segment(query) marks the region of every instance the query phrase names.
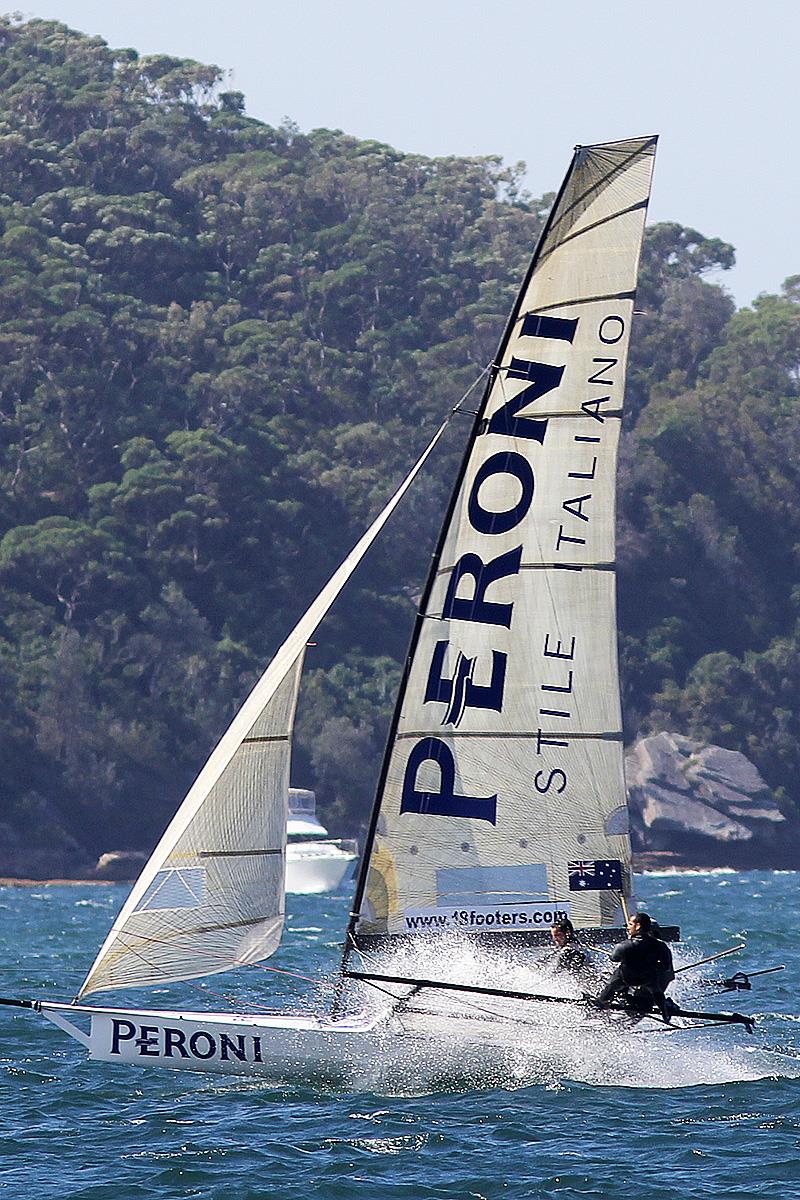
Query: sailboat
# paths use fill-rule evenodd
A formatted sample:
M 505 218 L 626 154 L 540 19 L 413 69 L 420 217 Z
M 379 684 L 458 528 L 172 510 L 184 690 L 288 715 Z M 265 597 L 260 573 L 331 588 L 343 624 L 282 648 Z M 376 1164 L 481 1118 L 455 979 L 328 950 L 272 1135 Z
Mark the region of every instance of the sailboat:
M 519 1002 L 568 999 L 447 980 L 443 966 L 456 944 L 491 955 L 510 945 L 516 954 L 547 940 L 554 921 L 569 918 L 584 942 L 619 942 L 632 896 L 615 616 L 615 472 L 637 272 L 656 147 L 655 136 L 577 148 L 533 256 L 485 383 L 420 604 L 389 735 L 345 941 L 339 994 L 331 1012 L 320 1014 L 190 1012 L 85 1004 L 90 994 L 194 979 L 267 959 L 280 943 L 283 922 L 290 742 L 305 645 L 443 435 L 446 419 L 402 484 L 282 645 L 204 766 L 131 891 L 72 1004 L 21 1000 L 84 1045 L 93 1059 L 188 1069 L 291 1075 L 302 1068 L 321 1072 L 368 1050 L 402 1058 L 442 1033 L 434 1019 L 409 1020 L 409 998 L 437 988 Z M 491 1062 L 508 1018 L 491 1014 L 449 1023 L 448 1034 Z M 391 994 L 381 1007 L 362 998 L 372 984 Z

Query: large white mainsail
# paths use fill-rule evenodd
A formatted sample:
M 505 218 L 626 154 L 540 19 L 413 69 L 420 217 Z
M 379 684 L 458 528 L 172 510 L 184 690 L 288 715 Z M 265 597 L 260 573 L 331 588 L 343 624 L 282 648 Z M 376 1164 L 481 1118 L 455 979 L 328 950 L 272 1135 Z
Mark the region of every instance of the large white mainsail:
M 201 977 L 267 958 L 278 946 L 283 926 L 286 828 L 291 736 L 305 645 L 417 475 L 446 428 L 448 416 L 390 500 L 299 621 L 249 695 L 180 806 L 124 904 L 80 990 L 79 996 L 106 989 L 150 985 Z
M 615 474 L 630 324 L 656 141 L 651 137 L 577 149 L 503 337 L 423 596 L 389 743 L 355 901 L 349 944 L 369 946 L 378 938 L 462 929 L 474 933 L 536 933 L 563 914 L 583 929 L 620 925 L 622 897 L 630 894 L 630 864 L 617 660 L 615 596 Z

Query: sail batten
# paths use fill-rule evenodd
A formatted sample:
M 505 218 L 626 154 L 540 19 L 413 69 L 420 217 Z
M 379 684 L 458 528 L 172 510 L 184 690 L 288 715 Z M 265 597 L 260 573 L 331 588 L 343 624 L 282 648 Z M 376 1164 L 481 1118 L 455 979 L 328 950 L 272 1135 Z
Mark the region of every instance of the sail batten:
M 439 540 L 420 608 L 389 739 L 356 895 L 348 943 L 453 930 L 526 933 L 562 914 L 586 930 L 620 926 L 623 897 L 630 895 L 630 845 L 624 784 L 616 638 L 615 561 L 615 479 L 626 364 L 640 250 L 656 139 L 644 138 L 578 149 L 543 232 L 499 347 Z M 520 908 L 520 897 L 536 892 L 542 900 Z M 505 899 L 491 884 L 504 876 Z
M 538 306 L 537 313 L 547 312 L 562 308 L 573 308 L 577 306 L 586 305 L 604 301 L 623 300 L 633 300 L 635 296 L 635 290 L 601 294 L 582 297 L 576 296 L 569 299 L 560 300 L 551 304 Z
M 251 856 L 283 854 L 284 852 L 283 846 L 274 848 L 229 850 L 205 851 L 198 851 L 197 856 L 201 858 L 224 857 L 247 857 Z

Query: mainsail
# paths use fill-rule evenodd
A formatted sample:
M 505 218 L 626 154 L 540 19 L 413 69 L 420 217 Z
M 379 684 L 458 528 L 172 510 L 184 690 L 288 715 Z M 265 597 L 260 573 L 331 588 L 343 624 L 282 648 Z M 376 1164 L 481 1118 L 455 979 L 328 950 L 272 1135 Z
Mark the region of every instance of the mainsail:
M 291 736 L 305 645 L 418 474 L 449 422 L 448 416 L 390 500 L 299 621 L 241 707 L 174 816 L 120 912 L 80 990 L 79 996 L 113 988 L 151 985 L 206 976 L 269 957 L 279 944 L 283 927 L 286 829 Z
M 443 932 L 535 934 L 566 915 L 581 929 L 621 925 L 623 898 L 630 894 L 630 863 L 617 659 L 615 595 L 615 473 L 630 325 L 656 142 L 655 137 L 577 148 L 499 347 L 422 599 L 387 750 L 354 906 L 349 944 L 370 945 L 375 937 Z

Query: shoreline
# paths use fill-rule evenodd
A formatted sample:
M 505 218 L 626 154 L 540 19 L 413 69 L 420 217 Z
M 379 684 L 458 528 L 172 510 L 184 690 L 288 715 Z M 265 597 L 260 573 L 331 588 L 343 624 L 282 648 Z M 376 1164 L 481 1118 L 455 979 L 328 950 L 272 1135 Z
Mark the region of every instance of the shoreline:
M 753 871 L 762 871 L 790 873 L 800 870 L 800 868 L 775 866 L 745 867 L 717 866 L 685 866 L 666 865 L 660 866 L 655 864 L 647 867 L 634 868 L 634 875 L 645 875 L 715 874 L 724 873 L 738 874 Z M 96 886 L 101 887 L 110 887 L 122 884 L 130 886 L 135 882 L 135 878 L 127 879 L 54 878 L 39 879 L 20 877 L 0 877 L 0 887 Z
M 126 880 L 86 879 L 66 878 L 54 878 L 40 879 L 9 877 L 0 877 L 0 887 L 31 887 L 54 886 L 112 886 L 118 883 L 133 883 L 134 879 Z

